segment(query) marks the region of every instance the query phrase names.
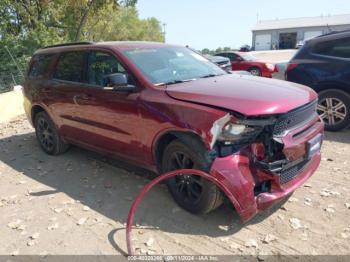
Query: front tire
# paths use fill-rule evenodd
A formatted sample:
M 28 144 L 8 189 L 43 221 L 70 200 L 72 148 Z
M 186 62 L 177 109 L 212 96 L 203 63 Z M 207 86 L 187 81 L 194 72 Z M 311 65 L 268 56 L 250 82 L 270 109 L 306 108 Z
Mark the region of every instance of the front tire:
M 43 151 L 50 155 L 56 155 L 61 154 L 68 150 L 69 145 L 63 142 L 59 135 L 55 125 L 46 112 L 43 111 L 38 113 L 35 117 L 34 124 L 37 139 Z
M 342 90 L 334 89 L 329 89 L 323 91 L 319 93 L 319 102 L 317 110 L 320 117 L 325 123 L 325 129 L 328 131 L 338 131 L 343 129 L 350 125 L 350 95 Z
M 179 206 L 192 213 L 197 214 L 202 214 L 207 213 L 219 207 L 223 202 L 223 197 L 221 192 L 215 184 L 199 176 L 194 175 L 190 176 L 178 176 L 168 179 L 167 184 L 169 190 L 172 196 Z M 162 171 L 167 172 L 180 169 L 196 169 L 208 172 L 210 168 L 210 164 L 205 155 L 206 150 L 205 150 L 203 145 L 195 141 L 188 145 L 178 140 L 174 140 L 165 149 L 162 160 Z
M 251 73 L 251 75 L 256 76 L 262 76 L 262 73 L 260 69 L 256 67 L 252 67 L 254 68 L 251 68 L 247 71 Z

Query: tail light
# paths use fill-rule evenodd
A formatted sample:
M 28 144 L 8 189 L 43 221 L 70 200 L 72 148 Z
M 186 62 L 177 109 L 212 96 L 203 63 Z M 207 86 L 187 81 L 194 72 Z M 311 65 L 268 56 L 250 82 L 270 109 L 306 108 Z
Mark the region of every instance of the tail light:
M 286 71 L 290 71 L 296 68 L 297 68 L 298 64 L 294 63 L 289 63 L 291 64 L 288 64 Z

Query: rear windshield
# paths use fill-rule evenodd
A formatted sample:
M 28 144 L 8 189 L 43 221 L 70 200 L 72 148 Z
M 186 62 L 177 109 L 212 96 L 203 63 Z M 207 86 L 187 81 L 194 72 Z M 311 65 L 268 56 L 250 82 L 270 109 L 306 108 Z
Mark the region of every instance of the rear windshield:
M 42 77 L 46 74 L 48 67 L 50 64 L 54 56 L 54 54 L 45 54 L 41 55 L 35 55 L 32 59 L 32 64 L 30 69 L 28 75 L 30 78 L 38 78 Z
M 315 45 L 313 49 L 313 53 L 319 54 L 321 55 L 337 57 L 342 58 L 350 58 L 350 37 L 348 38 L 344 38 L 332 40 L 315 44 Z

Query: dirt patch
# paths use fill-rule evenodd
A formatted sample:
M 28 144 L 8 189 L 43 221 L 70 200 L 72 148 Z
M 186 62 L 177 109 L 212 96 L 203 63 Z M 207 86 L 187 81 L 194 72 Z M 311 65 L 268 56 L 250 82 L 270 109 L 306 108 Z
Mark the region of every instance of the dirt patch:
M 285 63 L 289 61 L 294 56 L 297 51 L 297 50 L 292 49 L 294 50 L 285 50 L 265 51 L 256 51 L 251 53 L 257 58 L 261 60 L 266 62 L 277 63 Z
M 23 103 L 23 98 L 22 91 L 18 90 L 20 91 L 13 91 L 1 94 L 0 95 L 0 123 L 4 123 L 22 114 L 24 114 Z
M 152 174 L 137 168 L 73 146 L 66 154 L 55 157 L 44 154 L 37 144 L 33 130 L 23 115 L 10 122 L 0 124 L 0 254 L 119 254 L 125 252 L 125 224 L 128 210 L 133 199 Z M 249 224 L 241 225 L 231 206 L 225 205 L 216 211 L 204 216 L 194 216 L 179 208 L 173 201 L 164 185 L 157 186 L 142 203 L 136 215 L 137 228 L 133 231 L 133 240 L 138 254 L 252 254 L 256 256 L 264 254 L 349 254 L 350 246 L 350 167 L 350 131 L 327 134 L 323 147 L 323 161 L 317 173 L 280 208 L 276 208 L 256 217 Z

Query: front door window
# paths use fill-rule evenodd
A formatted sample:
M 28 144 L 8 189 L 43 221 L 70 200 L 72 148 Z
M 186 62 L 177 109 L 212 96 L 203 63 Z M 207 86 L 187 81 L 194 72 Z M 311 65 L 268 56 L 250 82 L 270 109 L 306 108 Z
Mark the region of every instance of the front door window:
M 111 74 L 120 73 L 126 73 L 126 70 L 124 68 L 115 57 L 107 53 L 96 51 L 98 52 L 91 52 L 89 56 L 88 74 L 88 83 L 93 85 L 102 86 L 107 86 L 107 76 Z

